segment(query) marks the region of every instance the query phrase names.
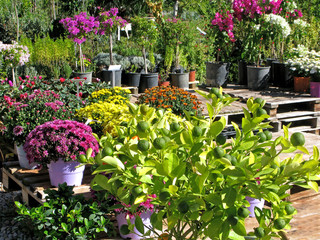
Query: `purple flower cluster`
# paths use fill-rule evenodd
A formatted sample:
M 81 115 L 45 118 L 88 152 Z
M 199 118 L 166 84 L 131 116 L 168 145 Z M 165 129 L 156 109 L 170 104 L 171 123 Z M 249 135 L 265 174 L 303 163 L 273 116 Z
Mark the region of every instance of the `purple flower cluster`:
M 252 19 L 260 16 L 263 14 L 273 13 L 274 14 L 280 14 L 282 10 L 280 6 L 283 0 L 269 0 L 271 1 L 263 0 L 234 0 L 233 5 L 234 17 L 238 19 L 240 21 L 244 18 L 248 17 Z
M 116 14 L 118 14 L 118 9 L 116 8 L 112 8 L 108 11 L 101 12 L 99 17 L 100 27 L 96 29 L 96 33 L 101 34 L 99 35 L 104 35 L 111 32 L 116 28 L 119 26 L 121 27 L 125 27 L 127 25 L 127 21 Z
M 57 120 L 51 121 L 38 126 L 28 134 L 24 145 L 24 149 L 26 152 L 30 163 L 36 162 L 41 164 L 50 163 L 50 161 L 56 161 L 60 158 L 62 158 L 66 161 L 76 161 L 79 155 L 86 153 L 87 149 L 91 148 L 93 149 L 92 158 L 99 150 L 99 145 L 96 139 L 92 134 L 92 129 L 88 126 L 80 122 L 68 120 Z
M 74 42 L 78 43 L 79 45 L 84 42 L 86 41 L 86 34 L 87 34 L 93 31 L 98 28 L 100 23 L 97 18 L 96 18 L 92 16 L 88 16 L 86 12 L 81 12 L 80 14 L 76 15 L 72 18 L 69 17 L 64 19 L 61 19 L 60 22 L 69 32 L 69 36 L 67 37 L 74 39 Z
M 233 18 L 232 14 L 228 11 L 224 14 L 222 11 L 221 13 L 217 12 L 214 19 L 212 21 L 212 25 L 217 26 L 218 26 L 220 31 L 226 31 L 231 42 L 235 42 L 235 40 L 233 30 Z

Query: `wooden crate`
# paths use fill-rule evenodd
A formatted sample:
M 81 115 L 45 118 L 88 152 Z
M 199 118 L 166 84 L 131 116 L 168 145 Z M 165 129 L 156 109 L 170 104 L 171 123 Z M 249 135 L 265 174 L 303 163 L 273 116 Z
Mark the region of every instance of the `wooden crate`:
M 32 170 L 22 169 L 19 165 L 19 161 L 9 161 L 3 163 L 2 172 L 2 180 L 4 189 L 8 191 L 20 189 L 22 192 L 22 201 L 28 205 L 36 205 L 33 203 L 38 203 L 42 204 L 45 200 L 46 194 L 43 192 L 47 189 L 58 189 L 51 186 L 48 171 L 45 169 L 36 169 Z M 77 194 L 83 194 L 87 198 L 91 197 L 90 190 L 90 183 L 93 177 L 89 168 L 86 168 L 81 186 L 76 187 L 72 190 Z

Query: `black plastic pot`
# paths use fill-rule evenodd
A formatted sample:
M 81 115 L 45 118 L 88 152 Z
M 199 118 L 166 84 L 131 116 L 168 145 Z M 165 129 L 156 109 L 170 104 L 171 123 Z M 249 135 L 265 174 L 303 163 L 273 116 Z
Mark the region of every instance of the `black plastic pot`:
M 270 66 L 262 67 L 251 66 L 247 66 L 247 74 L 248 88 L 254 90 L 262 90 L 268 88 L 269 84 L 270 72 Z
M 274 62 L 272 63 L 273 75 L 273 86 L 275 86 L 285 88 L 293 88 L 293 78 L 291 75 L 289 67 L 288 68 L 287 64 L 278 62 Z
M 140 73 L 127 73 L 126 75 L 126 79 L 128 86 L 130 86 L 139 87 L 141 75 Z
M 113 77 L 113 72 L 115 73 L 114 86 L 121 86 L 121 77 L 122 71 L 120 70 L 113 71 L 109 70 L 102 70 L 102 81 L 106 82 L 110 82 L 110 85 L 112 85 L 112 82 L 111 81 Z
M 158 73 L 150 73 L 146 74 L 141 74 L 139 88 L 139 93 L 143 93 L 146 89 L 151 88 L 157 86 L 158 86 Z
M 207 62 L 206 63 L 206 84 L 207 86 L 218 87 L 223 86 L 224 88 L 227 84 L 227 79 L 229 71 L 229 64 L 227 63 Z

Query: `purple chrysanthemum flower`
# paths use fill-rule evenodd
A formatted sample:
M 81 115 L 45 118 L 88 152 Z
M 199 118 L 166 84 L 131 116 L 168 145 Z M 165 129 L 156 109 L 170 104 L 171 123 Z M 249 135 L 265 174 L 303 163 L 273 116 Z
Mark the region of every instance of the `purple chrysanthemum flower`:
M 22 126 L 16 126 L 15 128 L 14 126 L 13 133 L 16 137 L 17 136 L 21 135 L 23 133 L 24 129 Z

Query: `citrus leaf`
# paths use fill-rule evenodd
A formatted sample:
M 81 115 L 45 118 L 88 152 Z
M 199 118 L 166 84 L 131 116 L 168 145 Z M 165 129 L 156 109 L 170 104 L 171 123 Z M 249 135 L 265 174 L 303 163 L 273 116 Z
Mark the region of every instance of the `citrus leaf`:
M 103 158 L 102 157 L 101 161 L 115 167 L 120 170 L 124 170 L 125 168 L 124 164 L 118 159 L 116 158 L 114 158 L 110 156 L 107 156 Z
M 138 231 L 142 234 L 144 234 L 144 225 L 140 216 L 138 215 L 136 216 L 135 217 L 135 226 Z

